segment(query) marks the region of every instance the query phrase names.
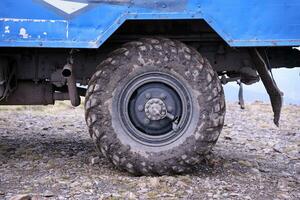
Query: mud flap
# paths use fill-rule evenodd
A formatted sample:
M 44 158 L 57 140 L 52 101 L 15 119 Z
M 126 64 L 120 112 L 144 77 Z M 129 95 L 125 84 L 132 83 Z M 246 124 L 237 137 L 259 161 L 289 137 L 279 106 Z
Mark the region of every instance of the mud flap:
M 267 65 L 263 57 L 260 53 L 259 50 L 255 48 L 256 49 L 251 50 L 251 55 L 257 71 L 266 89 L 266 90 L 269 95 L 272 106 L 272 108 L 274 115 L 274 120 L 273 120 L 276 126 L 279 126 L 280 115 L 283 102 L 283 94 L 277 86 L 275 81 L 271 75 Z

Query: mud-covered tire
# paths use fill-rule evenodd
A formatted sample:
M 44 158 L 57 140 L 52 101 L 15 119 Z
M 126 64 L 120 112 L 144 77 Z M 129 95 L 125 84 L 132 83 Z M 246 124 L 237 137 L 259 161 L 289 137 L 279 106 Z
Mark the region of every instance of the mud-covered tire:
M 156 38 L 152 39 L 143 39 L 125 44 L 122 48 L 116 50 L 109 55 L 107 59 L 100 63 L 96 72 L 90 80 L 86 95 L 85 106 L 85 115 L 90 135 L 93 139 L 98 150 L 116 166 L 129 172 L 138 175 L 156 175 L 185 173 L 190 171 L 203 160 L 204 155 L 208 153 L 216 142 L 223 126 L 225 111 L 225 105 L 223 89 L 216 72 L 214 72 L 207 59 L 203 58 L 197 51 L 180 42 L 162 38 Z M 119 113 L 116 110 L 116 103 L 127 82 L 146 72 L 160 72 L 174 77 L 183 84 L 190 95 L 192 100 L 193 112 L 190 123 L 184 133 L 174 141 L 166 145 L 160 146 L 151 146 L 143 144 L 133 139 L 127 135 L 124 126 L 120 125 Z

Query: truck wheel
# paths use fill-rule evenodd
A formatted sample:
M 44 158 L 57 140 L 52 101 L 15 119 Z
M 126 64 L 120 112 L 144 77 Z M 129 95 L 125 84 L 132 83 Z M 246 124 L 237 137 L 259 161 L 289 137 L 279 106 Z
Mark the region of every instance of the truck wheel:
M 85 115 L 90 134 L 94 140 L 97 148 L 116 166 L 136 175 L 160 175 L 176 173 L 185 173 L 190 171 L 203 160 L 203 156 L 208 153 L 218 138 L 224 122 L 225 104 L 223 90 L 217 74 L 213 70 L 208 61 L 195 50 L 179 42 L 161 38 L 154 39 L 144 39 L 126 44 L 121 48 L 111 53 L 109 57 L 98 66 L 98 70 L 90 80 L 86 96 L 85 109 Z

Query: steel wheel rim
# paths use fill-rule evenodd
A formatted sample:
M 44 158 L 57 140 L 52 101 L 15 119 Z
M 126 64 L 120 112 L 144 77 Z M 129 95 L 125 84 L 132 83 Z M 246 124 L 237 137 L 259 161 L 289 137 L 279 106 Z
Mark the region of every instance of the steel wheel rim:
M 192 113 L 193 109 L 192 104 L 192 99 L 190 94 L 186 87 L 183 83 L 173 76 L 169 74 L 160 72 L 149 72 L 140 75 L 134 78 L 127 83 L 120 93 L 120 97 L 117 105 L 117 109 L 119 117 L 121 124 L 125 131 L 131 138 L 140 143 L 149 146 L 162 146 L 167 145 L 179 139 L 186 131 L 191 120 Z M 129 110 L 132 97 L 136 91 L 147 84 L 152 84 L 155 83 L 163 84 L 170 88 L 177 94 L 180 99 L 181 103 L 181 115 L 177 126 L 179 130 L 172 130 L 167 132 L 163 134 L 155 135 L 147 133 L 139 129 L 136 125 L 132 120 L 132 116 L 130 116 L 131 110 Z M 158 98 L 155 95 L 154 98 Z

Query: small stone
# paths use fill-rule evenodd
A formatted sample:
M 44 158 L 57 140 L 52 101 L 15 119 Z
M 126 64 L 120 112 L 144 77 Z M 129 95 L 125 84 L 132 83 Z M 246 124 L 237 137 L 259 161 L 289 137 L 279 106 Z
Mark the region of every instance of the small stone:
M 239 160 L 238 162 L 239 164 L 244 166 L 247 167 L 252 167 L 252 165 L 249 161 L 243 160 Z
M 213 195 L 213 193 L 207 193 L 208 198 L 209 197 L 212 197 Z
M 5 195 L 5 192 L 1 191 L 0 190 L 0 194 L 1 196 Z
M 296 174 L 300 174 L 300 163 L 296 163 L 295 162 L 294 167 Z
M 283 199 L 291 199 L 291 198 L 288 194 L 282 193 L 281 193 L 277 195 L 278 198 Z
M 260 171 L 259 170 L 255 168 L 251 168 L 251 172 L 255 174 L 260 175 Z
M 232 138 L 228 136 L 225 136 L 224 139 L 227 140 L 232 140 Z
M 236 197 L 240 195 L 237 193 L 230 193 L 229 195 L 233 197 Z
M 190 189 L 185 191 L 189 194 L 193 194 L 193 190 Z
M 227 123 L 229 124 L 225 124 L 225 126 L 229 127 L 233 127 L 233 124 L 231 123 Z
M 90 182 L 84 182 L 83 184 L 82 182 L 82 187 L 87 188 L 91 188 L 93 184 Z
M 178 181 L 176 184 L 177 186 L 182 187 L 187 187 L 188 185 L 182 181 Z
M 10 200 L 31 200 L 32 196 L 31 198 L 31 195 L 27 194 L 19 194 L 21 195 L 17 195 L 11 198 Z
M 127 192 L 125 196 L 129 199 L 132 200 L 133 199 L 137 199 L 136 195 L 135 194 L 131 192 Z
M 287 180 L 283 178 L 282 178 L 278 180 L 277 186 L 280 191 L 284 191 L 285 192 L 289 191 L 289 184 L 288 180 Z
M 80 183 L 75 181 L 69 185 L 71 186 L 69 187 L 73 188 L 78 187 L 76 186 L 80 185 Z
M 145 189 L 147 185 L 145 185 L 147 184 L 143 182 L 138 184 L 139 188 L 143 189 L 144 187 Z
M 282 173 L 281 171 L 281 176 L 283 177 L 287 177 L 285 178 L 290 177 L 291 177 L 291 174 L 287 172 L 283 171 Z
M 282 147 L 279 145 L 281 144 L 277 144 L 273 146 L 273 150 L 278 153 L 282 153 Z
M 92 157 L 90 160 L 90 162 L 92 165 L 99 164 L 100 160 L 100 159 L 97 155 L 96 157 Z
M 155 187 L 159 186 L 159 179 L 156 177 L 152 177 L 152 179 L 151 177 L 149 181 L 150 185 L 150 186 Z
M 267 168 L 259 167 L 259 171 L 266 173 L 270 172 L 271 170 Z
M 53 197 L 54 195 L 55 194 L 50 191 L 46 190 L 43 194 L 42 196 L 45 197 Z
M 227 191 L 234 191 L 236 189 L 234 187 L 230 186 L 226 186 L 224 189 Z
M 38 200 L 42 199 L 41 196 L 37 195 L 33 195 L 31 199 L 32 200 Z
M 252 151 L 256 151 L 258 150 L 254 147 L 250 147 L 249 150 Z
M 228 195 L 228 193 L 223 193 L 222 195 L 223 197 L 227 197 Z

